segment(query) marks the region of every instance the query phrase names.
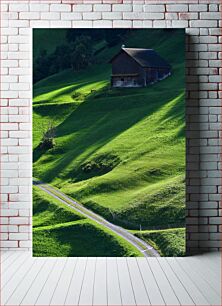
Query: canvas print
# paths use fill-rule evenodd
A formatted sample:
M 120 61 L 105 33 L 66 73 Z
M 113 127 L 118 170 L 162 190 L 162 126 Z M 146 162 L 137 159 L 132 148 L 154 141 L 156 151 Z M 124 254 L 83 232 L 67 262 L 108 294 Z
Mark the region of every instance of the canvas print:
M 185 134 L 184 29 L 33 29 L 33 256 L 98 257 L 128 257 L 185 256 Z

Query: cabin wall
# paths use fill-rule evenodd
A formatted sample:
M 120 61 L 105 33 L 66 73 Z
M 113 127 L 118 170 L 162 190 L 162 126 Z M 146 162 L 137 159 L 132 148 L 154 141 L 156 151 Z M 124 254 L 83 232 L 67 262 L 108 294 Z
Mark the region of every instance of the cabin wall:
M 126 53 L 122 52 L 124 53 L 120 53 L 117 57 L 113 59 L 112 66 L 112 73 L 113 75 L 124 74 L 138 74 L 137 79 L 138 85 L 140 86 L 144 86 L 145 74 L 143 68 L 139 66 L 135 60 L 134 60 L 129 56 Z
M 163 80 L 165 78 L 171 75 L 171 69 L 169 68 L 145 68 L 146 82 L 148 84 Z

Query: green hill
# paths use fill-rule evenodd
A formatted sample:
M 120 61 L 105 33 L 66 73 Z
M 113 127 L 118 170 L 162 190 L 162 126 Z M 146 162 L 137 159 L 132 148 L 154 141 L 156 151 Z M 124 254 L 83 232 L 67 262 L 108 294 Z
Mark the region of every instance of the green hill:
M 66 193 L 113 222 L 128 228 L 139 228 L 141 224 L 146 229 L 155 228 L 180 227 L 184 226 L 185 212 L 185 193 L 184 189 L 185 165 L 185 148 L 184 55 L 184 38 L 183 31 L 149 30 L 135 30 L 128 34 L 123 43 L 128 47 L 154 48 L 162 56 L 171 63 L 173 71 L 172 76 L 160 82 L 146 88 L 111 89 L 109 84 L 111 71 L 109 60 L 119 49 L 119 45 L 109 48 L 105 48 L 97 54 L 97 62 L 86 70 L 77 73 L 70 70 L 49 77 L 39 82 L 34 86 L 33 115 L 34 176 L 60 188 Z M 45 128 L 50 120 L 56 125 L 56 147 L 47 151 L 40 150 L 38 146 Z
M 75 256 L 134 256 L 143 256 L 140 252 L 130 244 L 120 237 L 108 230 L 78 213 L 75 213 L 72 208 L 67 207 L 34 185 L 33 190 L 33 243 L 33 256 L 66 256 L 70 257 Z
M 183 228 L 178 228 L 176 229 L 169 229 L 154 231 L 148 231 L 136 232 L 135 235 L 144 240 L 150 244 L 163 256 L 170 257 L 185 256 L 185 229 Z

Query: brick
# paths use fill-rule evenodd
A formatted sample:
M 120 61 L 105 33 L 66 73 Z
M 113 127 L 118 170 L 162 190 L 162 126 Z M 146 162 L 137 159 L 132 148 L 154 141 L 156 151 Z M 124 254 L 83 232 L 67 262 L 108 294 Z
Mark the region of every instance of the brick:
M 112 20 L 115 19 L 119 20 L 117 19 L 122 19 L 122 13 L 120 12 L 104 12 L 106 13 L 102 13 L 102 19 L 108 19 Z
M 18 232 L 18 228 L 20 228 L 16 225 L 1 225 L 0 230 L 1 228 L 1 232 Z
M 19 232 L 23 233 L 27 233 L 31 232 L 30 226 L 19 226 Z
M 30 148 L 29 147 L 21 146 L 12 146 L 8 147 L 8 152 L 11 154 L 23 154 L 28 153 L 30 152 Z
M 219 36 L 221 35 L 221 29 L 219 28 L 211 28 L 213 29 L 209 29 L 210 35 L 214 35 Z
M 18 67 L 18 61 L 16 60 L 2 60 L 1 63 L 1 67 L 4 67 L 2 68 L 7 67 Z
M 183 13 L 179 13 L 179 19 L 184 20 L 189 20 L 198 19 L 198 13 L 189 13 L 185 12 Z
M 211 247 L 209 248 L 215 247 L 219 247 L 217 248 L 221 247 L 221 241 L 200 241 L 199 243 L 199 247 Z
M 216 20 L 220 20 L 221 18 L 221 13 L 217 12 L 219 13 L 211 12 L 201 12 L 200 15 L 200 19 L 211 20 L 209 19 Z
M 92 10 L 92 4 L 75 4 L 77 5 L 73 5 L 73 11 L 82 12 L 91 12 Z
M 159 12 L 157 13 L 161 12 L 165 12 L 165 8 L 164 5 L 144 5 L 144 12 Z
M 1 173 L 2 173 L 2 177 L 11 178 L 18 177 L 18 171 L 16 170 L 2 170 Z
M 19 212 L 19 216 L 21 217 L 25 217 L 28 216 L 26 217 L 30 216 L 29 209 L 20 209 Z
M 189 11 L 200 12 L 207 11 L 208 7 L 207 9 L 207 4 L 189 4 Z
M 9 25 L 10 29 L 12 26 L 12 28 L 17 27 L 22 27 L 26 28 L 24 27 L 29 27 L 29 21 L 27 20 L 9 20 Z
M 165 19 L 173 20 L 177 20 L 178 18 L 178 14 L 176 13 L 165 13 Z
M 113 23 L 113 27 L 116 28 L 114 27 L 119 28 L 117 27 L 122 28 L 122 27 L 125 28 L 131 28 L 132 26 L 132 21 L 128 20 L 114 20 Z
M 0 247 L 3 248 L 13 248 L 11 247 L 17 248 L 18 246 L 18 242 L 16 241 L 1 241 L 0 243 Z
M 188 5 L 183 4 L 179 5 L 177 4 L 173 4 L 171 5 L 166 5 L 166 8 L 167 12 L 188 12 Z
M 191 20 L 190 23 L 190 27 L 195 27 L 202 28 L 200 27 L 207 28 L 217 27 L 217 21 L 215 20 Z
M 64 20 L 80 20 L 82 19 L 82 15 L 81 13 L 73 12 L 71 13 L 61 13 L 61 19 Z
M 101 12 L 107 12 L 111 11 L 111 4 L 94 4 L 93 7 L 93 11 L 98 12 L 96 11 Z
M 93 27 L 98 28 L 111 28 L 112 26 L 112 21 L 110 20 L 94 20 L 93 23 Z
M 37 12 L 48 12 L 49 10 L 49 4 L 45 4 L 41 3 L 42 4 L 35 3 L 32 3 L 29 5 L 31 13 L 32 11 Z
M 9 12 L 19 12 L 26 11 L 26 13 L 29 9 L 29 5 L 24 3 L 24 4 L 22 3 L 20 4 L 9 4 Z
M 67 4 L 51 4 L 50 7 L 50 11 L 61 12 L 67 12 L 71 11 L 71 5 Z
M 219 5 L 217 4 L 209 4 L 209 11 L 211 12 L 215 12 L 219 11 Z
M 74 21 L 72 22 L 72 26 L 75 28 L 92 28 L 92 21 L 90 20 L 84 20 L 79 21 Z
M 211 217 L 218 216 L 218 211 L 215 209 L 208 209 L 204 210 L 200 210 L 199 212 L 199 216 Z
M 101 12 L 85 12 L 87 13 L 83 13 L 83 19 L 90 20 L 94 20 L 101 19 L 102 16 Z
M 9 70 L 9 74 L 12 75 L 29 75 L 30 73 L 30 68 L 12 68 L 10 69 Z
M 14 130 L 18 130 L 18 124 L 16 123 L 5 123 L 1 125 L 1 130 L 11 130 L 9 131 Z
M 164 14 L 162 13 L 152 13 L 144 12 L 140 13 L 139 11 L 139 13 L 135 12 L 123 12 L 123 19 L 130 19 L 134 20 L 137 19 L 152 19 L 150 20 L 164 19 Z
M 71 21 L 66 20 L 60 21 L 61 20 L 57 21 L 52 20 L 51 22 L 50 20 L 50 27 L 55 28 L 71 28 L 72 24 Z
M 188 27 L 188 21 L 186 20 L 172 20 L 172 25 L 173 27 L 184 28 Z
M 199 233 L 195 234 L 197 233 L 192 233 L 191 236 L 191 240 L 197 240 L 199 241 L 204 240 L 208 240 L 209 238 L 209 234 L 207 233 Z
M 1 31 L 1 35 L 18 35 L 18 28 L 14 27 L 16 28 L 2 28 Z
M 216 240 L 221 241 L 222 236 L 221 233 L 210 233 L 209 238 L 211 241 L 214 240 Z
M 1 215 L 2 217 L 6 216 L 4 217 L 18 216 L 18 212 L 17 210 L 7 209 L 1 209 Z M 18 186 L 13 186 L 15 187 L 11 187 L 11 188 L 15 188 Z M 13 192 L 9 191 L 8 194 L 9 192 L 11 193 Z M 4 187 L 3 185 L 2 189 Z M 8 188 L 10 188 L 9 186 Z
M 29 218 L 25 217 L 10 217 L 9 220 L 10 218 L 9 223 L 11 224 L 15 224 L 22 225 L 29 224 Z
M 48 20 L 31 20 L 30 23 L 30 27 L 33 28 L 49 28 L 50 26 L 50 21 Z
M 8 10 L 8 4 L 1 4 L 1 11 L 3 12 L 7 12 Z
M 9 121 L 12 122 L 20 122 L 18 123 L 23 122 L 29 122 L 30 120 L 29 116 L 25 115 L 9 115 Z
M 3 146 L 13 146 L 14 144 L 14 146 L 18 145 L 18 140 L 17 139 L 13 139 L 7 138 L 9 139 L 4 138 L 6 139 L 2 139 L 1 144 Z
M 19 13 L 19 19 L 40 19 L 40 13 L 38 12 L 23 12 Z
M 30 104 L 30 103 L 28 99 L 13 99 L 11 100 L 10 98 L 9 102 L 9 106 L 29 106 Z M 20 75 L 19 77 L 21 77 Z
M 7 225 L 9 221 L 7 217 L 0 217 L 0 223 L 1 225 L 5 225 L 6 224 Z M 2 198 L 2 195 L 1 196 Z
M 31 241 L 19 241 L 19 247 L 22 248 L 31 248 L 32 246 L 32 245 Z
M 134 20 L 133 23 L 133 28 L 142 28 L 143 26 L 143 21 L 139 20 Z
M 132 10 L 132 5 L 130 4 L 113 4 L 112 7 L 112 11 L 125 12 L 131 12 Z
M 209 62 L 209 66 L 212 67 L 216 67 L 220 68 L 221 66 L 221 60 L 210 60 Z
M 28 238 L 29 238 L 27 233 L 10 233 L 9 236 L 9 240 L 28 240 Z
M 134 4 L 133 7 L 133 11 L 138 12 L 142 12 L 143 10 L 143 5 L 141 4 Z

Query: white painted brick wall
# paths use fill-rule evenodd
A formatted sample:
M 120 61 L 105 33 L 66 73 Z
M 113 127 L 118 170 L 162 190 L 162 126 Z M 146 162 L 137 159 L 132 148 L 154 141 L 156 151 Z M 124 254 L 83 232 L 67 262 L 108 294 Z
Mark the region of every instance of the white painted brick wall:
M 31 159 L 31 86 L 31 29 L 39 27 L 66 27 L 81 28 L 94 27 L 98 28 L 125 27 L 146 28 L 173 27 L 186 28 L 187 38 L 186 48 L 187 116 L 187 252 L 192 253 L 202 250 L 218 250 L 221 246 L 221 174 L 220 152 L 221 102 L 222 97 L 221 88 L 221 76 L 222 72 L 221 63 L 222 56 L 221 43 L 221 5 L 220 0 L 164 0 L 107 0 L 103 1 L 97 0 L 68 1 L 64 0 L 46 0 L 42 1 L 28 0 L 18 3 L 13 0 L 3 0 L 1 6 L 1 143 L 1 248 L 14 250 L 31 248 Z

